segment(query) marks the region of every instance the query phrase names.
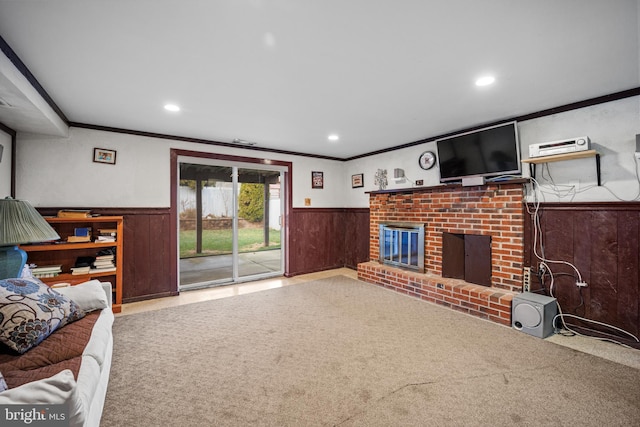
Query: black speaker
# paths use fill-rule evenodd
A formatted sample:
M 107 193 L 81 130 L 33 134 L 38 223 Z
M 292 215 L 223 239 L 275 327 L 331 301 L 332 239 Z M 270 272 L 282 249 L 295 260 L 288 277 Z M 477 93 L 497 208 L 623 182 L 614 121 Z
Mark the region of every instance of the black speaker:
M 514 297 L 512 301 L 512 328 L 540 338 L 545 338 L 554 333 L 553 320 L 557 313 L 556 299 L 552 297 L 526 292 L 525 292 Z

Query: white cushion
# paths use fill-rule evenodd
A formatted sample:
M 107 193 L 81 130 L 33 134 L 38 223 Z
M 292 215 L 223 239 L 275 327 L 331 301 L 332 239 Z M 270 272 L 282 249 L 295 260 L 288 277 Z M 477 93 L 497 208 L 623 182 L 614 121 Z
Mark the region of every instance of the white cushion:
M 104 309 L 101 313 L 92 330 L 91 336 L 89 341 L 83 352 L 83 356 L 89 356 L 93 357 L 102 369 L 108 350 L 110 341 L 113 339 L 112 330 L 112 326 L 114 319 L 114 315 L 110 309 Z
M 72 371 L 67 369 L 51 377 L 40 380 L 27 383 L 18 387 L 13 388 L 0 393 L 0 405 L 13 404 L 62 404 L 68 402 L 72 395 L 76 384 Z
M 57 292 L 67 297 L 73 301 L 83 310 L 87 312 L 108 307 L 108 302 L 100 280 L 91 280 L 74 286 L 61 287 L 56 289 Z

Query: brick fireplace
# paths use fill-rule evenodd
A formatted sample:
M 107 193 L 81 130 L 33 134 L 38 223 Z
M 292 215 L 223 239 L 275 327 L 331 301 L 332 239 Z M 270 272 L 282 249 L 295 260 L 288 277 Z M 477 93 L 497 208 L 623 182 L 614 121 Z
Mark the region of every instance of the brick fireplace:
M 524 180 L 518 180 L 470 187 L 451 185 L 423 188 L 375 191 L 370 193 L 370 261 L 358 264 L 358 277 L 362 280 L 419 298 L 500 323 L 509 325 L 511 316 L 511 301 L 515 293 L 521 292 L 524 254 Z M 413 222 L 424 223 L 424 273 L 411 271 L 380 263 L 379 224 L 387 222 Z M 460 236 L 484 236 L 485 241 L 490 242 L 486 256 L 491 258 L 486 284 L 471 283 L 459 278 L 443 277 L 443 238 L 446 234 Z

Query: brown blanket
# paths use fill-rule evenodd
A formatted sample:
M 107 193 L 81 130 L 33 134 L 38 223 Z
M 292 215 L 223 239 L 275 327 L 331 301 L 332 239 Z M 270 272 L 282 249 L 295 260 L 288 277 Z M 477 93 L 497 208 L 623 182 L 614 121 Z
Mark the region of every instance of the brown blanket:
M 63 327 L 53 333 L 39 345 L 20 355 L 3 346 L 0 350 L 0 370 L 9 388 L 14 388 L 29 382 L 47 378 L 60 372 L 65 369 L 71 369 L 76 380 L 82 359 L 82 354 L 90 338 L 93 327 L 100 314 L 100 310 L 87 314 L 84 318 Z

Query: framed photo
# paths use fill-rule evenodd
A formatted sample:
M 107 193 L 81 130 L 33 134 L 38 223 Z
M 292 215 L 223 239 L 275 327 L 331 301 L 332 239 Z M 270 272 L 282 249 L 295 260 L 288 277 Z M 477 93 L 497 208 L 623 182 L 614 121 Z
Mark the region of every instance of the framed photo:
M 322 189 L 323 187 L 323 172 L 315 171 L 311 171 L 312 177 L 312 188 L 315 189 Z
M 356 174 L 352 175 L 352 188 L 357 188 L 362 187 L 364 186 L 363 179 L 363 175 L 361 172 L 360 174 Z
M 99 148 L 94 148 L 94 153 L 93 162 L 111 164 L 115 165 L 116 161 L 116 150 L 111 150 Z

